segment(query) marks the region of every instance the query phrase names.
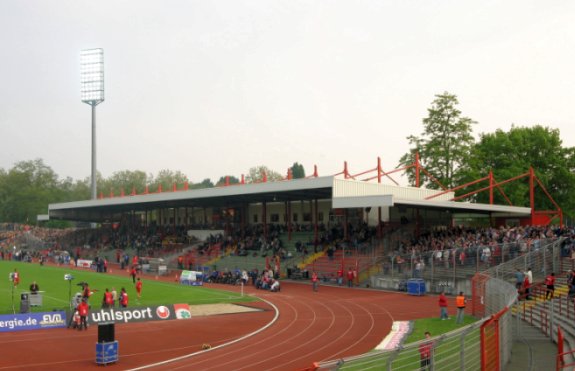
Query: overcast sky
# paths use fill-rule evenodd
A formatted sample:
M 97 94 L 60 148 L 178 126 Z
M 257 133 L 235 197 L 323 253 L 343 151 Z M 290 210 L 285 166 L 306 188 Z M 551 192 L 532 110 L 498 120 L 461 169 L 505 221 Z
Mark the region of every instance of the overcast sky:
M 59 0 L 1 0 L 0 11 L 0 168 L 8 169 L 18 162 L 40 158 L 62 178 L 85 179 L 91 173 L 91 108 L 80 101 L 79 54 L 82 49 L 103 48 L 105 60 L 105 101 L 97 107 L 97 168 L 105 178 L 120 170 L 140 170 L 156 175 L 160 169 L 181 170 L 193 183 L 208 178 L 215 182 L 221 175 L 245 175 L 252 166 L 264 165 L 283 174 L 295 161 L 303 164 L 308 175 L 317 164 L 320 176 L 340 172 L 346 159 L 353 174 L 374 167 L 379 155 L 386 170 L 392 170 L 409 147 L 406 136 L 422 133 L 422 121 L 435 95 L 447 91 L 458 96 L 463 114 L 479 123 L 473 127 L 476 134 L 538 124 L 559 129 L 565 146 L 575 146 L 575 1 L 483 1 L 285 0 L 222 1 L 128 0 L 99 1 Z

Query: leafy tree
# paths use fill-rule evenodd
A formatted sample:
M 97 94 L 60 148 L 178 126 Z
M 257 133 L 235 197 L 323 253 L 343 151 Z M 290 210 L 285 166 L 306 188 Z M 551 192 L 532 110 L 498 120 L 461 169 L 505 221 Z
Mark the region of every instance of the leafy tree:
M 161 183 L 163 191 L 168 191 L 172 189 L 173 184 L 175 184 L 180 188 L 184 183 L 189 182 L 189 180 L 186 175 L 179 171 L 174 172 L 170 170 L 165 169 L 160 171 L 156 177 L 151 180 L 150 187 L 150 191 L 156 191 Z
M 45 165 L 41 159 L 19 162 L 9 171 L 2 171 L 0 178 L 0 220 L 10 222 L 31 223 L 35 223 L 37 215 L 46 213 L 48 209 L 48 204 L 55 200 L 59 200 L 64 198 L 59 187 L 58 177 L 51 168 Z
M 407 138 L 412 147 L 409 152 L 401 157 L 400 164 L 404 166 L 413 163 L 417 151 L 420 156 L 420 161 L 427 171 L 446 187 L 451 188 L 459 183 L 461 166 L 468 162 L 470 148 L 474 142 L 472 135 L 472 126 L 476 122 L 469 118 L 461 116 L 461 111 L 457 110 L 458 100 L 456 96 L 447 92 L 435 96 L 436 97 L 428 111 L 428 116 L 422 120 L 424 129 L 420 137 L 411 135 Z M 434 189 L 438 189 L 439 185 L 423 176 L 421 185 Z M 415 173 L 411 172 L 407 175 L 411 183 L 415 183 Z
M 228 176 L 224 176 L 220 177 L 218 181 L 216 182 L 216 186 L 222 186 L 226 184 L 226 178 L 228 178 L 229 184 L 239 184 L 240 182 L 240 180 L 236 177 L 229 175 Z
M 498 129 L 495 133 L 481 134 L 480 139 L 472 148 L 469 167 L 462 172 L 464 183 L 484 177 L 492 170 L 496 181 L 506 180 L 528 172 L 530 167 L 534 168 L 535 174 L 561 208 L 569 214 L 574 210 L 575 202 L 575 195 L 572 191 L 575 187 L 575 147 L 563 147 L 559 130 L 538 125 L 533 127 L 512 127 L 508 133 Z M 529 186 L 527 178 L 500 186 L 514 206 L 529 206 Z M 535 200 L 537 209 L 554 209 L 554 207 L 537 185 L 537 191 Z M 475 197 L 478 202 L 489 202 L 489 192 L 482 192 Z M 494 194 L 495 202 L 501 204 L 507 202 L 499 192 L 495 190 Z M 464 192 L 487 186 L 483 183 L 470 188 Z
M 248 174 L 245 179 L 246 183 L 253 183 L 262 182 L 264 178 L 264 173 L 266 176 L 268 181 L 273 181 L 282 180 L 283 176 L 279 173 L 275 171 L 269 169 L 265 166 L 261 165 L 263 166 L 258 166 L 250 168 Z
M 301 178 L 305 178 L 306 176 L 304 166 L 296 162 L 292 165 L 291 169 L 292 171 L 292 177 L 295 179 Z
M 189 189 L 196 189 L 213 188 L 214 186 L 214 185 L 209 178 L 207 178 L 202 181 L 203 182 L 192 184 L 190 184 Z
M 102 185 L 97 188 L 107 196 L 112 190 L 115 195 L 119 195 L 122 189 L 126 194 L 130 194 L 134 188 L 137 194 L 145 192 L 145 186 L 148 184 L 152 177 L 150 174 L 149 176 L 143 171 L 138 170 L 134 171 L 124 170 L 122 171 L 115 172 L 108 178 L 102 180 Z
M 83 180 L 76 180 L 76 181 L 69 177 L 68 177 L 60 182 L 60 188 L 63 194 L 63 199 L 61 200 L 51 202 L 51 203 L 58 202 L 64 202 L 84 200 L 90 199 L 91 195 L 91 185 L 90 178 L 86 178 Z M 98 189 L 102 189 L 99 186 Z

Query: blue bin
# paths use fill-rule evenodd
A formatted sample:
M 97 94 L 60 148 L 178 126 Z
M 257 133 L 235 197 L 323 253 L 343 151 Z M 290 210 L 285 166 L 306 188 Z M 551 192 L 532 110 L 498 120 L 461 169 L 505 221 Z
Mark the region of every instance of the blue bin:
M 114 341 L 110 342 L 100 342 L 96 343 L 96 364 L 101 365 L 105 365 L 109 363 L 114 363 L 118 361 L 118 341 Z
M 408 295 L 415 295 L 419 296 L 424 295 L 426 291 L 425 282 L 423 279 L 409 279 L 407 282 L 407 291 Z

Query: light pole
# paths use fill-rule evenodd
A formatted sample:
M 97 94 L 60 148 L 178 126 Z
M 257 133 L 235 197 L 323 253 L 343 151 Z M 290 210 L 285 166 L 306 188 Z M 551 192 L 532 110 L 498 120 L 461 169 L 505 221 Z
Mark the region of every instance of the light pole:
M 97 195 L 96 176 L 97 176 L 96 157 L 96 115 L 95 106 L 104 101 L 104 64 L 103 49 L 99 48 L 93 49 L 82 50 L 80 54 L 80 68 L 81 98 L 82 102 L 90 105 L 92 112 L 92 147 L 91 170 L 91 199 L 96 199 Z

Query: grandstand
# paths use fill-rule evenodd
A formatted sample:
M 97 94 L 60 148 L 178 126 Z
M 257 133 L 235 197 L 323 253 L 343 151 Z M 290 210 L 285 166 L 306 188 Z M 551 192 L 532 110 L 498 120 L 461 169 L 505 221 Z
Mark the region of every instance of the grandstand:
M 224 230 L 224 240 L 208 244 L 207 250 L 185 242 L 173 251 L 153 249 L 153 255 L 168 255 L 172 270 L 182 269 L 177 260 L 181 254 L 187 254 L 197 270 L 246 270 L 281 269 L 280 276 L 295 279 L 307 277 L 307 272 L 317 271 L 325 283 L 334 283 L 338 273 L 352 267 L 357 271 L 356 285 L 398 290 L 405 286 L 405 281 L 411 278 L 423 278 L 429 291 L 453 293 L 460 290 L 471 292 L 476 284 L 471 279 L 479 273 L 496 269 L 520 258 L 536 256 L 546 241 L 556 238 L 549 227 L 534 228 L 529 225 L 550 225 L 556 215 L 562 224 L 562 210 L 542 212 L 527 207 L 459 202 L 454 190 L 442 191 L 382 184 L 383 171 L 378 164 L 377 176 L 358 180 L 365 172 L 355 175 L 348 173 L 346 164 L 343 172 L 334 176 L 318 177 L 316 172 L 311 178 L 218 187 L 209 189 L 177 191 L 129 196 L 49 205 L 49 218 L 83 221 L 121 221 L 126 229 L 148 230 L 153 226 L 161 241 L 184 236 L 186 230 L 199 228 Z M 436 233 L 444 233 L 462 215 L 480 215 L 490 222 L 489 236 L 475 236 L 473 231 L 457 231 L 460 235 L 437 238 Z M 509 224 L 515 225 L 518 231 L 532 230 L 540 235 L 525 234 L 525 241 L 505 236 L 493 239 L 499 228 Z M 498 313 L 515 300 L 512 292 L 499 292 L 508 301 L 491 307 L 491 314 Z M 488 188 L 491 192 L 499 185 L 492 182 Z M 496 280 L 500 279 L 497 272 L 487 276 Z M 530 170 L 530 180 L 536 179 Z

